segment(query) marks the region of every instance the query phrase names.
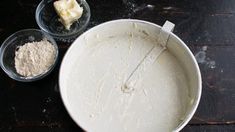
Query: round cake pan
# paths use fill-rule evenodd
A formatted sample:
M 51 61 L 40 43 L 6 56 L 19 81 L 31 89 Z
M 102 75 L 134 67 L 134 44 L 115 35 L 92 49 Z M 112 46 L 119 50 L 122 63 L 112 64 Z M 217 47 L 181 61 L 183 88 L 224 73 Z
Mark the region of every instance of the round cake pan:
M 126 131 L 130 132 L 133 131 L 180 131 L 190 120 L 194 114 L 198 106 L 200 100 L 202 88 L 201 74 L 197 63 L 191 51 L 183 41 L 173 33 L 169 31 L 166 41 L 166 47 L 159 46 L 158 42 L 161 35 L 162 27 L 158 25 L 146 21 L 129 19 L 121 19 L 107 22 L 99 25 L 87 31 L 77 38 L 68 50 L 62 62 L 60 70 L 59 79 L 60 91 L 63 102 L 69 114 L 78 125 L 86 131 L 101 132 L 111 131 L 115 132 Z M 125 82 L 123 78 L 127 80 L 141 64 L 149 53 L 152 46 L 166 49 L 159 56 L 153 64 L 144 65 L 141 73 L 136 76 L 138 85 L 128 91 L 123 91 L 123 86 L 118 86 Z M 125 48 L 125 44 L 129 43 L 134 45 Z

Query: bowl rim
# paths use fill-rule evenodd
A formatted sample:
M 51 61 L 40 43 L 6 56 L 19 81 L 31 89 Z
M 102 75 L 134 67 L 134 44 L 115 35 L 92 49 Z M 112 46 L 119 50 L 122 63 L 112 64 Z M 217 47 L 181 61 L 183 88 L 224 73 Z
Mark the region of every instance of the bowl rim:
M 42 0 L 38 5 L 35 12 L 35 16 L 36 22 L 40 29 L 54 37 L 54 38 L 59 39 L 63 38 L 65 39 L 69 39 L 74 37 L 82 33 L 87 26 L 90 20 L 91 14 L 90 8 L 88 2 L 87 4 L 86 0 L 80 0 L 84 6 L 88 13 L 88 18 L 86 20 L 85 24 L 80 27 L 76 32 L 69 34 L 61 34 L 50 32 L 42 25 L 39 18 L 40 14 L 40 9 L 44 8 L 45 4 L 47 4 L 51 2 L 53 2 L 53 0 Z
M 7 75 L 11 78 L 17 81 L 24 82 L 31 82 L 39 80 L 43 78 L 49 74 L 54 68 L 58 61 L 59 51 L 59 49 L 57 44 L 55 40 L 51 36 L 44 32 L 38 29 L 28 28 L 30 29 L 24 29 L 17 31 L 9 36 L 3 41 L 1 46 L 0 49 L 0 66 Z M 5 52 L 6 47 L 11 43 L 7 42 L 9 41 L 15 36 L 24 32 L 28 32 L 29 31 L 39 32 L 42 33 L 45 37 L 50 39 L 50 43 L 54 46 L 56 50 L 55 59 L 52 65 L 44 72 L 36 76 L 30 77 L 21 77 L 13 75 L 5 66 L 3 62 L 3 56 Z
M 109 24 L 117 23 L 122 22 L 126 22 L 141 23 L 153 26 L 159 28 L 163 27 L 154 23 L 143 20 L 135 19 L 116 19 L 118 20 L 113 20 L 102 23 L 88 30 L 78 37 L 71 45 L 66 52 L 62 60 L 60 67 L 59 74 L 59 79 L 58 77 L 59 83 L 59 89 L 62 100 L 63 103 L 67 111 L 70 116 L 75 122 L 76 124 L 84 130 L 87 131 L 87 130 L 83 128 L 84 127 L 80 125 L 80 120 L 79 122 L 78 118 L 75 118 L 70 106 L 69 102 L 66 97 L 65 88 L 62 88 L 62 75 L 61 75 L 63 68 L 65 64 L 65 59 L 67 59 L 68 54 L 69 54 L 75 45 L 76 42 L 80 40 L 78 39 L 81 38 L 85 36 L 94 30 L 95 30 Z M 176 35 L 172 32 L 170 32 L 170 35 L 173 35 L 171 36 L 180 42 L 180 43 L 187 52 L 188 53 L 190 58 L 191 58 L 196 69 L 195 69 L 197 74 L 196 74 L 198 81 L 197 79 L 198 89 L 195 98 L 195 100 L 191 106 L 191 107 L 184 120 L 175 128 L 174 128 L 173 132 L 178 132 L 183 129 L 192 118 L 196 111 L 196 108 L 197 110 L 201 98 L 202 88 L 202 84 L 201 73 L 197 62 L 192 52 L 191 51 L 183 41 Z

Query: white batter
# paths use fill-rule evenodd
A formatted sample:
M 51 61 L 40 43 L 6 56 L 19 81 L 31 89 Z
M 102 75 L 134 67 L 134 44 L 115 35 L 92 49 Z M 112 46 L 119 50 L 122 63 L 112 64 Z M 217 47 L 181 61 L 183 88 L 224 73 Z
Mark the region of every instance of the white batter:
M 87 41 L 86 46 L 78 53 L 68 76 L 67 77 L 67 96 L 68 100 L 72 100 L 70 106 L 73 111 L 77 113 L 77 117 L 79 120 L 79 125 L 89 132 L 168 132 L 177 127 L 185 114 L 188 101 L 187 97 L 188 93 L 186 79 L 183 70 L 175 57 L 167 50 L 164 51 L 151 66 L 146 67 L 144 72 L 141 73 L 130 92 L 123 92 L 122 87 L 131 73 L 154 45 L 161 50 L 162 47 L 158 46 L 155 40 L 153 40 L 145 34 L 141 36 L 130 33 L 126 33 L 121 36 L 110 37 L 101 39 L 98 34 L 96 38 L 96 43 L 90 43 Z

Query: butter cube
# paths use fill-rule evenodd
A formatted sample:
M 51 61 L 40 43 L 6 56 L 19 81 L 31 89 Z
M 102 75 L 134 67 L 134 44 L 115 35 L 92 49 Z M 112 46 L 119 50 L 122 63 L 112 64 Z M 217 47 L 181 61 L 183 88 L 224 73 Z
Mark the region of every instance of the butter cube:
M 71 25 L 81 17 L 83 12 L 83 8 L 78 4 L 76 0 L 58 0 L 53 3 L 55 9 L 57 13 L 60 18 L 61 23 L 64 25 L 67 30 L 69 30 Z

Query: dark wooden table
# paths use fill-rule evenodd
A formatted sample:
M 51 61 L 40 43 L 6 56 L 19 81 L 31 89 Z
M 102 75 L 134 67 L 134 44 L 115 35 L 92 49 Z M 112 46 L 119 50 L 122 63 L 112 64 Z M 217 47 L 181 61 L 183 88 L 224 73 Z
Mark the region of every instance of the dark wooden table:
M 196 56 L 201 70 L 203 82 L 203 91 L 201 101 L 196 113 L 190 123 L 181 131 L 186 132 L 229 132 L 235 131 L 235 0 L 87 0 L 90 6 L 92 15 L 90 23 L 88 27 L 89 28 L 106 21 L 124 18 L 132 18 L 146 20 L 161 25 L 163 24 L 165 20 L 169 20 L 176 24 L 174 32 L 177 35 L 185 42 Z M 67 113 L 62 103 L 58 89 L 58 72 L 60 64 L 59 62 L 54 71 L 48 76 L 42 80 L 30 83 L 23 83 L 12 80 L 0 69 L 0 132 L 6 132 L 10 131 L 17 132 L 69 132 L 82 131 L 72 120 Z M 18 30 L 28 28 L 38 28 L 35 19 L 35 9 L 40 0 L 0 0 L 0 44 L 7 37 Z M 70 44 L 58 42 L 60 51 L 60 63 L 63 56 Z

